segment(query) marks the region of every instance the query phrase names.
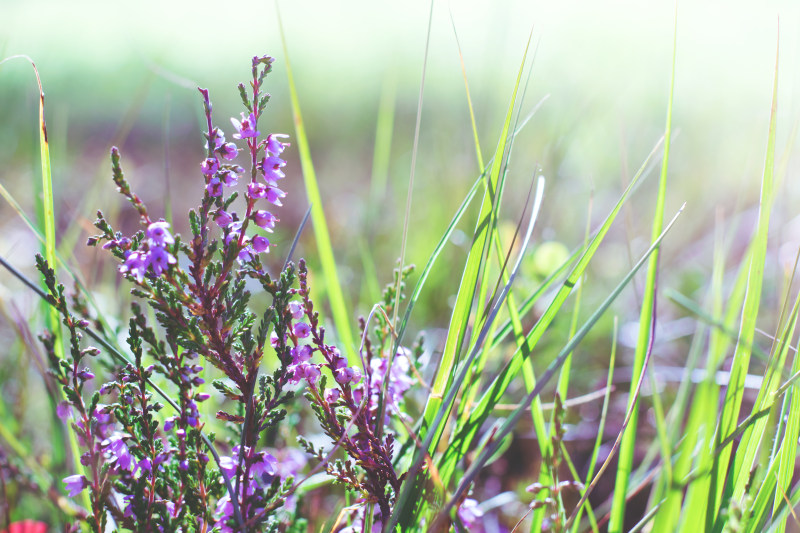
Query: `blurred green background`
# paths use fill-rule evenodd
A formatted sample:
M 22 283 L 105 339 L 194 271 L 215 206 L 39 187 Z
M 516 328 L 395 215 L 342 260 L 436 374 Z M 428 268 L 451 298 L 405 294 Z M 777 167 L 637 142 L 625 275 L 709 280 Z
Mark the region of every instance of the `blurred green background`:
M 491 156 L 530 32 L 533 66 L 522 107 L 523 116 L 540 104 L 538 111 L 516 140 L 504 207 L 506 223 L 513 227 L 536 169 L 548 178 L 545 206 L 535 239 L 556 242 L 571 250 L 581 242 L 588 216 L 597 224 L 662 134 L 670 77 L 675 7 L 672 2 L 537 2 L 502 0 L 495 2 L 438 2 L 434 5 L 407 261 L 423 265 L 478 171 L 456 36 L 461 47 L 485 160 Z M 202 111 L 197 85 L 211 89 L 216 123 L 231 132 L 228 119 L 241 111 L 235 84 L 248 78 L 250 56 L 267 53 L 277 59 L 266 88 L 274 95 L 261 131 L 293 133 L 276 5 L 272 2 L 142 2 L 120 5 L 98 2 L 4 2 L 0 24 L 0 55 L 27 54 L 37 63 L 44 84 L 61 241 L 89 280 L 114 281 L 114 272 L 97 266 L 103 254 L 83 247 L 97 208 L 116 216 L 120 228 L 129 233 L 137 228 L 136 214 L 117 196 L 109 176 L 108 148 L 119 144 L 128 180 L 155 213 L 173 214 L 177 231 L 186 231 L 184 213 L 199 200 Z M 430 3 L 348 2 L 278 2 L 337 259 L 353 313 L 366 313 L 398 259 Z M 797 152 L 786 146 L 797 120 L 799 6 L 793 2 L 722 2 L 706 0 L 679 4 L 673 144 L 667 210 L 671 214 L 687 201 L 686 213 L 664 246 L 662 283 L 693 293 L 707 279 L 715 217 L 722 215 L 732 241 L 731 262 L 738 260 L 737 243 L 749 234 L 762 171 L 776 47 L 780 20 L 779 156 L 788 168 L 779 198 L 772 271 L 778 276 L 793 254 L 790 244 L 800 240 L 800 223 L 791 223 L 798 195 Z M 36 84 L 29 64 L 17 59 L 0 66 L 0 180 L 32 215 L 32 198 L 40 191 Z M 599 301 L 645 248 L 649 234 L 655 180 L 647 181 L 631 202 L 613 240 L 602 249 L 591 272 Z M 465 223 L 430 282 L 428 295 L 414 316 L 417 329 L 445 327 L 472 226 Z M 4 201 L 0 206 L 0 252 L 29 273 L 37 245 L 17 215 Z M 276 244 L 289 242 L 307 206 L 296 152 L 289 149 L 285 207 L 275 210 L 282 221 Z M 382 98 L 395 108 L 387 172 L 373 173 L 376 119 Z M 34 298 L 4 274 L 1 285 L 4 301 L 16 294 L 22 308 L 34 306 Z M 631 290 L 617 312 L 637 314 L 636 292 Z M 306 231 L 299 254 L 315 259 L 312 231 Z M 519 282 L 523 293 L 536 284 L 535 249 L 527 269 L 532 282 Z M 112 283 L 100 288 L 113 302 L 116 289 Z M 285 248 L 278 247 L 272 260 L 280 262 Z
M 588 216 L 597 225 L 663 132 L 671 66 L 675 5 L 671 2 L 537 2 L 502 0 L 495 2 L 437 2 L 433 9 L 418 158 L 406 261 L 423 265 L 478 172 L 457 39 L 473 99 L 484 160 L 492 155 L 529 34 L 533 64 L 522 108 L 523 116 L 540 106 L 515 143 L 503 212 L 510 229 L 517 222 L 532 177 L 539 170 L 548 178 L 545 205 L 535 238 L 573 250 L 582 240 Z M 277 59 L 266 88 L 274 96 L 260 130 L 294 134 L 275 2 L 142 2 L 120 5 L 98 2 L 2 2 L 0 55 L 27 54 L 37 63 L 44 85 L 61 242 L 113 312 L 119 310 L 117 276 L 104 253 L 83 247 L 98 208 L 111 215 L 126 234 L 138 229 L 136 215 L 117 194 L 109 176 L 109 146 L 120 145 L 127 178 L 156 216 L 173 213 L 177 232 L 186 231 L 186 211 L 197 204 L 201 195 L 202 108 L 197 86 L 210 88 L 217 124 L 231 133 L 228 117 L 240 114 L 236 84 L 248 78 L 250 57 L 267 53 Z M 399 252 L 430 3 L 348 2 L 278 2 L 337 260 L 353 316 L 368 311 L 379 287 L 390 280 Z M 775 252 L 767 269 L 779 280 L 800 239 L 800 222 L 792 222 L 798 197 L 797 154 L 786 144 L 797 121 L 800 6 L 793 2 L 722 2 L 706 0 L 678 5 L 674 131 L 667 206 L 668 217 L 686 201 L 686 212 L 664 246 L 661 283 L 697 296 L 708 278 L 715 218 L 724 217 L 733 267 L 752 225 L 762 169 L 780 19 L 779 156 L 787 166 L 775 222 Z M 32 217 L 32 198 L 40 192 L 36 84 L 29 64 L 16 60 L 0 65 L 0 179 Z M 656 179 L 643 184 L 593 264 L 588 306 L 600 301 L 647 246 Z M 472 225 L 466 222 L 456 234 L 413 317 L 415 330 L 446 327 Z M 274 210 L 281 220 L 272 260 L 280 262 L 307 206 L 295 147 L 288 151 L 285 207 Z M 17 215 L 4 201 L 0 206 L 0 253 L 30 274 L 37 245 Z M 395 108 L 387 172 L 373 173 L 376 122 L 382 99 Z M 36 305 L 34 296 L 3 274 L 0 297 L 26 312 Z M 547 267 L 535 247 L 516 290 L 527 296 Z M 624 321 L 638 316 L 636 290 L 627 292 L 616 307 Z M 299 253 L 314 262 L 316 252 L 311 231 L 305 232 Z M 668 324 L 671 313 L 661 310 L 660 319 Z

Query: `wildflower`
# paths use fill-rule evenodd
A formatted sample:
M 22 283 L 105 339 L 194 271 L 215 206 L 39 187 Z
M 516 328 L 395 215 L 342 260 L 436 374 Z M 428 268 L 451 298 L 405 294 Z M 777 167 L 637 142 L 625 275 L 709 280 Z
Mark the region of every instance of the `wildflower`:
M 474 499 L 470 498 L 466 498 L 463 503 L 459 507 L 457 513 L 459 518 L 463 523 L 466 529 L 470 531 L 477 530 L 479 526 L 481 518 L 483 517 L 483 512 L 479 507 L 478 502 Z
M 307 338 L 310 334 L 310 326 L 304 322 L 298 322 L 293 325 L 293 333 L 299 338 Z
M 211 135 L 213 142 L 215 151 L 219 149 L 224 145 L 225 141 L 225 137 L 223 132 L 218 128 L 214 128 Z M 206 144 L 206 148 L 208 148 L 208 144 Z
M 277 471 L 277 461 L 275 457 L 266 452 L 260 452 L 260 460 L 252 465 L 250 471 L 255 478 L 261 478 L 266 483 L 270 481 Z
M 168 244 L 174 244 L 174 239 L 168 230 L 171 225 L 167 222 L 162 220 L 150 224 L 145 232 L 150 246 L 164 246 Z
M 324 397 L 327 403 L 332 403 L 338 400 L 341 394 L 339 389 L 333 388 L 327 388 L 324 393 Z
M 76 374 L 77 378 L 82 381 L 87 381 L 92 379 L 96 376 L 88 369 L 84 369 L 80 371 Z
M 219 209 L 214 216 L 214 220 L 217 224 L 219 226 L 224 228 L 233 222 L 232 215 L 221 209 Z
M 277 206 L 282 206 L 280 199 L 286 196 L 286 193 L 280 189 L 276 187 L 268 187 L 266 193 L 266 197 L 269 202 Z
M 312 353 L 311 347 L 307 345 L 302 345 L 291 348 L 291 353 L 294 364 L 297 364 L 309 361 L 311 357 Z
M 177 262 L 175 257 L 163 248 L 159 247 L 152 247 L 148 255 L 148 263 L 152 268 L 154 273 L 159 276 L 166 270 L 168 270 L 169 266 Z
M 314 385 L 317 381 L 321 374 L 319 368 L 315 365 L 308 365 L 305 370 L 305 377 L 310 385 Z
M 218 197 L 222 196 L 223 192 L 222 183 L 218 177 L 215 176 L 211 178 L 206 186 L 206 190 L 210 196 L 214 197 Z
M 238 178 L 239 178 L 238 174 L 233 171 L 229 169 L 225 169 L 218 174 L 218 175 L 226 186 L 231 187 L 235 186 L 238 182 Z
M 286 165 L 286 161 L 276 156 L 264 157 L 259 165 L 260 168 L 268 183 L 273 186 L 277 186 L 277 180 L 284 178 L 285 174 L 280 169 Z
M 267 188 L 263 183 L 255 182 L 250 182 L 248 185 L 248 195 L 252 198 L 257 199 L 266 197 L 268 193 Z
M 221 154 L 223 158 L 230 161 L 236 158 L 238 154 L 238 149 L 234 143 L 227 143 L 219 147 L 217 151 Z
M 89 486 L 89 483 L 85 476 L 76 474 L 67 477 L 62 480 L 68 493 L 69 497 L 73 498 Z
M 140 283 L 142 282 L 147 266 L 147 256 L 140 252 L 129 252 L 126 257 L 125 261 L 119 268 L 120 273 L 124 274 L 128 273 L 131 275 Z
M 284 134 L 270 134 L 267 138 L 266 150 L 275 156 L 279 155 L 283 152 L 286 147 L 291 145 L 288 143 L 284 143 L 278 140 L 278 138 L 288 138 L 288 135 Z
M 265 230 L 272 233 L 272 229 L 275 227 L 275 224 L 278 219 L 273 215 L 267 211 L 263 210 L 257 210 L 253 215 L 253 219 L 256 225 Z
M 111 462 L 116 463 L 117 467 L 123 470 L 131 471 L 133 466 L 134 461 L 127 446 L 124 441 L 124 434 L 116 433 L 102 442 L 101 445 L 105 447 Z
M 258 235 L 253 237 L 252 242 L 252 247 L 257 253 L 261 253 L 268 252 L 270 244 L 267 238 L 262 236 Z
M 237 132 L 232 135 L 236 139 L 242 139 L 256 137 L 261 133 L 255 130 L 256 124 L 255 114 L 251 112 L 247 118 L 245 118 L 244 113 L 241 113 L 242 120 L 241 122 L 231 117 L 231 121 Z
M 222 470 L 227 474 L 229 478 L 234 476 L 236 472 L 237 468 L 237 462 L 234 458 L 226 456 L 221 456 L 219 464 L 221 470 Z
M 201 170 L 203 174 L 208 175 L 212 175 L 219 170 L 219 162 L 216 157 L 212 157 L 204 160 L 201 164 Z

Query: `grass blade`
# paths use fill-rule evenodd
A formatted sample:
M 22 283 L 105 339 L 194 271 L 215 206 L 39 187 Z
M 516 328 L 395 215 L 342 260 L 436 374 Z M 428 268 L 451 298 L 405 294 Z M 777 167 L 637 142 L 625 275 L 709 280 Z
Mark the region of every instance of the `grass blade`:
M 777 113 L 778 54 L 776 50 L 776 61 L 768 139 L 759 208 L 759 216 L 752 243 L 752 254 L 750 258 L 748 279 L 740 328 L 740 341 L 736 346 L 731 367 L 731 376 L 726 393 L 716 434 L 716 443 L 723 443 L 736 427 L 742 401 L 744 380 L 748 370 L 754 337 L 761 295 L 769 225 L 773 195 L 773 178 Z M 714 531 L 720 530 L 724 523 L 718 518 L 725 491 L 725 481 L 732 450 L 732 445 L 727 445 L 715 456 L 711 477 L 711 496 L 713 500 L 707 511 L 706 526 L 714 525 Z M 738 463 L 736 471 L 740 470 Z
M 358 363 L 350 317 L 339 278 L 318 184 L 303 120 L 299 100 L 289 57 L 287 45 L 279 11 L 277 15 L 280 34 L 285 57 L 290 97 L 295 128 L 297 146 L 303 174 L 303 178 L 311 210 L 312 223 L 325 284 L 325 289 L 330 306 L 333 320 L 341 346 L 351 364 Z
M 631 421 L 624 433 L 619 452 L 619 459 L 608 529 L 609 533 L 621 533 L 624 526 L 626 495 L 631 474 L 638 416 L 638 406 L 634 404 L 633 389 L 636 380 L 632 380 L 629 406 L 632 410 Z M 659 250 L 655 250 L 649 261 L 643 300 L 639 321 L 639 333 L 634 357 L 632 375 L 638 376 L 644 367 L 647 349 L 652 343 L 650 326 L 655 308 L 654 304 L 656 297 L 656 281 L 658 266 Z M 653 240 L 661 233 L 663 227 L 664 207 L 666 196 L 666 187 L 671 141 L 671 130 L 677 48 L 677 4 L 676 6 L 673 41 L 672 70 L 666 117 L 664 152 L 663 156 L 652 230 Z
M 627 285 L 645 262 L 658 247 L 664 237 L 674 224 L 683 209 L 682 207 L 653 243 L 643 256 L 614 290 L 562 349 L 557 357 L 548 367 L 532 391 L 526 395 L 519 405 L 494 434 L 494 439 L 488 446 L 481 451 L 462 478 L 458 487 L 442 510 L 441 515 L 446 516 L 450 513 L 454 504 L 467 489 L 475 478 L 485 462 L 493 455 L 505 436 L 512 431 L 527 407 L 535 397 L 539 395 L 543 389 L 556 373 L 569 355 L 595 324 L 611 304 Z

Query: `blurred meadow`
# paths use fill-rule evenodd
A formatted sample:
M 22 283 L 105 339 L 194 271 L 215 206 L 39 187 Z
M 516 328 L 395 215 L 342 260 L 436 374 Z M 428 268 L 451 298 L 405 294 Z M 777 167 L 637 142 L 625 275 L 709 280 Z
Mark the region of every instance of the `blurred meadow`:
M 368 314 L 398 264 L 429 16 L 431 25 L 405 264 L 424 265 L 479 173 L 464 81 L 466 73 L 484 162 L 494 152 L 529 35 L 532 63 L 523 80 L 522 117 L 537 109 L 515 140 L 501 211 L 500 232 L 508 246 L 535 175 L 547 177 L 542 211 L 514 293 L 521 302 L 584 241 L 585 229 L 599 226 L 663 133 L 671 76 L 676 7 L 672 2 L 537 2 L 518 0 L 435 2 L 380 2 L 277 2 L 348 312 L 352 318 Z M 127 235 L 138 229 L 138 215 L 118 195 L 110 178 L 109 149 L 119 145 L 127 179 L 153 212 L 174 220 L 175 233 L 188 233 L 185 214 L 198 201 L 204 118 L 197 86 L 209 88 L 219 125 L 241 111 L 234 85 L 245 80 L 251 56 L 267 54 L 277 58 L 266 87 L 272 97 L 263 123 L 266 130 L 289 134 L 284 202 L 269 264 L 278 268 L 308 206 L 299 163 L 277 12 L 274 2 L 131 2 L 123 5 L 93 0 L 68 3 L 0 0 L 0 58 L 26 53 L 36 63 L 44 86 L 59 248 L 112 318 L 123 316 L 130 297 L 107 253 L 84 246 L 98 207 Z M 672 141 L 665 208 L 667 220 L 686 202 L 684 213 L 663 242 L 659 264 L 656 338 L 651 363 L 656 380 L 646 380 L 638 426 L 642 444 L 634 461 L 640 462 L 657 429 L 650 399 L 653 383 L 667 399 L 677 391 L 698 317 L 666 296 L 670 290 L 702 303 L 711 280 L 715 230 L 724 232 L 726 283 L 736 275 L 755 225 L 769 124 L 776 48 L 780 43 L 776 157 L 776 193 L 767 253 L 757 343 L 770 347 L 800 241 L 800 185 L 794 133 L 800 113 L 800 4 L 789 0 L 760 2 L 702 0 L 678 4 Z M 16 420 L 11 431 L 28 440 L 39 458 L 48 454 L 47 436 L 38 441 L 37 415 L 43 384 L 24 348 L 43 326 L 38 298 L 4 270 L 0 275 L 0 343 L 11 348 L 0 353 L 0 420 Z M 33 220 L 41 185 L 38 136 L 38 94 L 30 63 L 15 59 L 0 65 L 0 182 Z M 619 324 L 619 352 L 606 434 L 612 443 L 624 417 L 644 282 L 643 272 L 626 289 L 576 350 L 568 398 L 578 397 L 604 387 L 615 317 Z M 624 208 L 587 271 L 580 313 L 583 319 L 598 306 L 649 246 L 659 167 L 657 160 Z M 457 227 L 412 316 L 410 330 L 426 332 L 426 362 L 442 349 L 477 211 Z M 35 280 L 34 255 L 41 247 L 14 208 L 0 201 L 0 255 Z M 527 416 L 502 466 L 493 465 L 504 491 L 536 481 L 535 436 Z M 600 401 L 577 405 L 564 437 L 578 457 L 592 446 Z M 569 312 L 558 319 L 536 350 L 555 351 L 569 338 Z M 302 235 L 296 257 L 307 257 L 314 277 L 318 254 L 310 224 Z M 594 494 L 598 507 L 613 490 L 613 474 Z M 631 503 L 633 520 L 642 515 L 647 494 Z M 539 373 L 553 358 L 533 356 Z M 525 319 L 528 327 L 544 309 L 540 305 Z M 750 372 L 758 375 L 765 363 L 755 357 Z M 314 289 L 324 290 L 322 275 L 316 275 Z M 486 499 L 501 491 L 494 487 L 483 492 Z

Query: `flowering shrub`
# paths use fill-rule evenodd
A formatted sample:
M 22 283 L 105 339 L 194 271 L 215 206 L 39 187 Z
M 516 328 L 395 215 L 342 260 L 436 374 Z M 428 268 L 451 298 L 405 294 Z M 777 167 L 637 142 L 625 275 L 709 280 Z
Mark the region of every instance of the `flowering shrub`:
M 206 156 L 199 166 L 205 184 L 200 205 L 189 213 L 191 233 L 187 240 L 172 234 L 169 222 L 154 218 L 124 178 L 117 147 L 111 151 L 113 181 L 139 214 L 143 229 L 128 237 L 113 229 L 100 211 L 95 224 L 101 233 L 89 239 L 89 246 L 100 244 L 120 261 L 118 270 L 133 286 L 132 293 L 151 307 L 159 326 L 151 325 L 140 303 L 133 303 L 127 341 L 132 361 L 105 344 L 116 358 L 111 379 L 91 392 L 96 376 L 85 362 L 103 352 L 82 342 L 83 335 L 91 332 L 89 317 L 80 301 L 70 305 L 45 260 L 37 258 L 53 303 L 70 333 L 70 354 L 60 358 L 53 336 L 43 336 L 54 375 L 66 396 L 58 410 L 77 435 L 83 470 L 62 480 L 70 498 L 89 497 L 82 520 L 98 533 L 114 527 L 140 531 L 260 531 L 305 529 L 294 504 L 295 477 L 308 459 L 299 449 L 266 450 L 261 437 L 277 428 L 295 402 L 295 390 L 302 384 L 323 429 L 334 445 L 325 450 L 301 438 L 301 444 L 340 483 L 355 491 L 361 502 L 378 505 L 376 516 L 388 516 L 401 479 L 392 463 L 394 435 L 384 428 L 410 386 L 408 354 L 399 353 L 392 364 L 374 351 L 369 338 L 361 353 L 363 366 L 349 364 L 338 348 L 328 343 L 312 301 L 305 262 L 287 263 L 280 273 L 272 276 L 262 265 L 261 255 L 270 252 L 269 235 L 279 220 L 269 209 L 280 207 L 286 194 L 277 185 L 284 178 L 286 134 L 261 135 L 258 124 L 270 95 L 263 92 L 263 81 L 272 68 L 272 57 L 253 57 L 250 86 L 238 85 L 246 112 L 231 120 L 235 142 L 228 142 L 222 129 L 214 124 L 209 91 L 200 88 L 206 116 Z M 201 403 L 223 399 L 215 415 L 227 428 L 224 437 L 209 433 Z M 253 285 L 271 297 L 271 305 L 258 312 L 248 306 Z M 207 385 L 203 366 L 211 364 L 224 376 Z M 383 319 L 377 333 L 381 347 L 389 341 L 389 325 Z M 341 448 L 349 459 L 331 462 L 329 457 Z M 262 373 L 262 360 L 272 359 L 272 374 Z M 243 203 L 237 202 L 239 182 L 245 182 Z M 175 411 L 163 416 L 164 401 Z M 381 388 L 389 392 L 381 407 Z M 394 292 L 390 288 L 385 299 L 392 303 Z

